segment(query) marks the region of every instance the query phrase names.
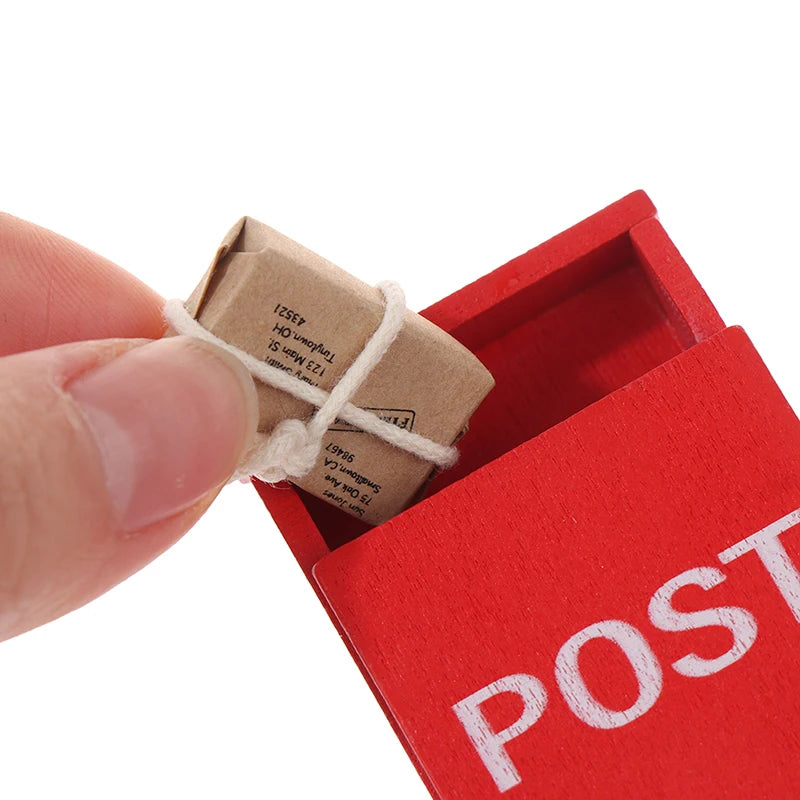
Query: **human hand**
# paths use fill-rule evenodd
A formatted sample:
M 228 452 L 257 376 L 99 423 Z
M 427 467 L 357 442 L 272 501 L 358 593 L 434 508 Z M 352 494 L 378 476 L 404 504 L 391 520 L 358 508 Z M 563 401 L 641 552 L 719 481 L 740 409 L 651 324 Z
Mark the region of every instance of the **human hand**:
M 162 299 L 130 275 L 104 259 L 55 234 L 8 215 L 0 214 L 0 641 L 77 608 L 117 584 L 161 553 L 193 525 L 229 478 L 255 433 L 257 405 L 252 378 L 236 360 L 213 346 L 182 337 L 163 338 Z

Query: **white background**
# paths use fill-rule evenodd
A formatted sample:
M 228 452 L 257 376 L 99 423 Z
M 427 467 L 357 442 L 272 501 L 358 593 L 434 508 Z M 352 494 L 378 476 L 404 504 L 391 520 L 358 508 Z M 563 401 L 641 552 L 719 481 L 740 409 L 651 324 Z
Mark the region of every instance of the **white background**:
M 0 14 L 0 207 L 66 234 L 118 262 L 167 296 L 187 296 L 227 228 L 245 212 L 276 227 L 371 283 L 387 276 L 402 281 L 413 309 L 428 304 L 636 188 L 648 190 L 667 229 L 728 323 L 744 324 L 790 400 L 800 408 L 797 223 L 798 213 L 798 45 L 792 3 L 361 3 L 41 3 L 5 3 Z M 323 798 L 424 800 L 427 794 L 259 500 L 248 486 L 230 486 L 196 528 L 163 558 L 98 601 L 48 626 L 0 646 L 0 795 L 4 798 Z

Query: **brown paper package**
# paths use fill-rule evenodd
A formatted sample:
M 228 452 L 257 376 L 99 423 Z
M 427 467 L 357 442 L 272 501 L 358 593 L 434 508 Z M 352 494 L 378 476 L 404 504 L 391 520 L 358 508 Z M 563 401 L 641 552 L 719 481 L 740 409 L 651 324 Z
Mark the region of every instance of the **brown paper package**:
M 377 328 L 383 313 L 383 294 L 259 221 L 244 217 L 226 235 L 207 273 L 187 302 L 187 309 L 202 325 L 223 340 L 276 367 L 329 392 Z M 452 444 L 466 428 L 469 418 L 494 384 L 493 378 L 473 354 L 437 326 L 408 310 L 402 330 L 383 358 L 360 387 L 352 402 L 399 426 L 443 444 Z M 309 474 L 292 482 L 310 493 L 373 525 L 383 522 L 413 502 L 432 471 L 433 465 L 338 420 L 323 439 L 321 456 Z M 309 419 L 315 408 L 277 389 L 258 382 L 260 431 L 267 433 L 279 422 L 288 418 Z

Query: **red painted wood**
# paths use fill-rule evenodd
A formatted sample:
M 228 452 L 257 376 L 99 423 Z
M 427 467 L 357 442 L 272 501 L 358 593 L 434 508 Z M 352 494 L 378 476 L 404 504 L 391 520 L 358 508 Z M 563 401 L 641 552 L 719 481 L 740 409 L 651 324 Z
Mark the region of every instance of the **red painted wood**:
M 800 630 L 768 575 L 752 552 L 725 568 L 716 557 L 719 552 L 800 506 L 800 425 L 741 329 L 729 329 L 651 372 L 326 557 L 313 570 L 324 595 L 441 798 L 467 800 L 500 795 L 450 706 L 501 677 L 524 671 L 542 680 L 550 699 L 541 720 L 507 746 L 523 781 L 505 795 L 510 798 L 731 797 L 795 798 L 800 780 L 800 696 L 793 676 Z M 598 730 L 579 720 L 567 707 L 554 679 L 554 661 L 561 645 L 588 625 L 607 619 L 624 620 L 643 632 L 663 670 L 663 688 L 654 706 L 637 720 L 616 730 Z M 669 665 L 692 651 L 712 659 L 731 648 L 731 634 L 718 627 L 679 633 L 658 632 L 646 616 L 650 596 L 666 581 L 697 565 L 721 568 L 729 579 L 707 593 L 690 587 L 677 597 L 686 610 L 722 605 L 744 606 L 758 619 L 758 640 L 738 662 L 707 678 L 687 678 Z M 582 669 L 599 700 L 623 710 L 637 698 L 631 668 L 614 647 L 600 643 L 583 651 Z M 504 695 L 490 711 L 495 730 L 502 730 L 521 713 L 518 698 Z M 786 536 L 786 546 L 800 556 L 800 529 Z
M 658 221 L 654 219 L 648 219 L 632 227 L 629 233 L 636 259 L 648 278 L 684 348 L 710 336 L 722 329 L 723 322 L 701 288 L 698 282 Z
M 658 221 L 647 195 L 638 191 L 423 312 L 474 350 L 494 374 L 498 385 L 473 418 L 458 466 L 434 479 L 425 500 L 374 530 L 290 487 L 258 489 L 434 797 L 787 797 L 800 775 L 797 694 L 791 686 L 791 652 L 797 645 L 797 624 L 754 552 L 723 565 L 715 554 L 800 506 L 800 425 L 742 331 L 725 326 Z M 664 677 L 654 706 L 628 724 L 610 731 L 591 727 L 573 714 L 553 677 L 558 649 L 575 633 L 600 620 L 621 620 L 639 629 Z M 505 750 L 521 780 L 502 795 L 452 706 L 494 681 L 516 673 L 534 674 L 548 695 L 540 721 L 509 741 Z M 691 585 L 676 593 L 675 607 L 686 610 L 741 604 L 758 619 L 757 640 L 736 662 L 705 678 L 680 675 L 670 665 L 690 651 L 709 659 L 729 651 L 733 635 L 719 626 L 679 632 L 659 631 L 646 615 L 652 593 L 668 580 L 699 565 L 720 570 L 725 581 L 707 591 Z M 594 697 L 614 710 L 636 702 L 640 684 L 618 647 L 602 639 L 585 645 L 577 663 Z M 478 706 L 495 735 L 515 722 L 525 705 L 507 691 Z M 785 533 L 787 550 L 800 551 L 800 534 Z
M 428 489 L 431 494 L 500 453 L 639 375 L 687 345 L 684 318 L 705 314 L 698 330 L 704 336 L 724 325 L 654 216 L 656 210 L 644 192 L 635 192 L 421 312 L 468 346 L 484 360 L 498 383 L 470 424 L 470 434 L 459 444 L 462 455 L 459 466 L 435 478 Z M 258 489 L 274 516 L 292 520 L 287 524 L 279 523 L 293 549 L 295 539 L 305 541 L 298 556 L 305 569 L 314 562 L 305 555 L 308 541 L 322 537 L 325 548 L 334 549 L 370 530 L 364 523 L 286 484 L 275 490 L 263 485 Z M 518 391 L 533 392 L 530 403 L 521 416 L 512 408 Z M 634 242 L 632 232 L 650 221 L 651 226 L 639 234 L 640 243 Z M 673 299 L 660 289 L 662 285 L 676 292 Z M 656 348 L 648 354 L 649 341 Z
M 430 488 L 431 493 L 474 471 L 477 467 L 519 445 L 681 352 L 681 343 L 640 266 L 633 261 L 629 250 L 616 269 L 513 327 L 496 330 L 495 337 L 474 351 L 496 379 L 497 385 L 471 419 L 469 435 L 462 441 L 460 462 L 455 468 L 439 474 Z
M 632 226 L 655 216 L 655 208 L 644 192 L 638 190 L 444 299 L 422 313 L 426 317 L 471 348 L 476 349 L 498 329 L 506 328 L 530 318 L 531 314 L 552 305 L 560 298 L 591 282 L 594 277 L 614 269 L 618 260 L 618 253 L 626 249 L 625 241 Z

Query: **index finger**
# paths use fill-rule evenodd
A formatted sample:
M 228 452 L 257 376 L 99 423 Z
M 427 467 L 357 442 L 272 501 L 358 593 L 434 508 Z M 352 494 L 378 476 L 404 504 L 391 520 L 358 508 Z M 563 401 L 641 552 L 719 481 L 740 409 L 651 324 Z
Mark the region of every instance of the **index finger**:
M 109 338 L 159 338 L 165 329 L 161 312 L 163 301 L 155 292 L 128 273 L 102 257 L 55 233 L 0 211 L 0 356 L 76 341 Z

